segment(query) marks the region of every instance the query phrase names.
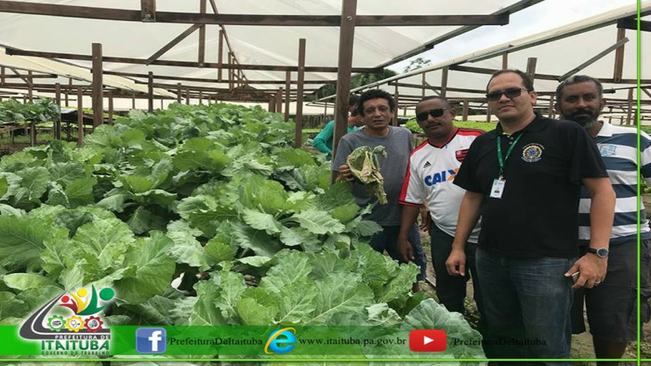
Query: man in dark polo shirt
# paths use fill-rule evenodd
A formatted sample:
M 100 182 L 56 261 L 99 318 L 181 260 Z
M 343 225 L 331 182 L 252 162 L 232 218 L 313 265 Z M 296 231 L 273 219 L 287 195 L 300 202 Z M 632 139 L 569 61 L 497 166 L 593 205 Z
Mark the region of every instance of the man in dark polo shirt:
M 571 337 L 570 312 L 574 287 L 590 288 L 604 280 L 608 259 L 590 253 L 578 259 L 578 208 L 581 184 L 585 186 L 592 199 L 591 215 L 592 229 L 590 247 L 596 250 L 607 249 L 613 220 L 615 196 L 595 143 L 585 131 L 575 123 L 544 118 L 534 113 L 536 94 L 529 76 L 517 70 L 501 70 L 492 75 L 487 87 L 488 106 L 500 120 L 496 129 L 478 137 L 471 146 L 454 182 L 467 191 L 461 203 L 458 225 L 452 251 L 446 263 L 450 275 L 463 275 L 465 271 L 464 246 L 473 227 L 481 214 L 482 220 L 476 259 L 476 267 L 479 275 L 487 326 L 484 348 L 489 358 L 569 358 Z M 576 282 L 573 286 L 572 274 L 577 272 Z

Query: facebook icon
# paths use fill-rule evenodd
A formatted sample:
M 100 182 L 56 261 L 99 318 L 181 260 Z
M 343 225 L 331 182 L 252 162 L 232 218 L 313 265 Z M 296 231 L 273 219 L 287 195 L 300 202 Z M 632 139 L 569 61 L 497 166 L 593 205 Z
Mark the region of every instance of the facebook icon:
M 136 350 L 138 353 L 157 354 L 164 353 L 166 350 L 166 330 L 163 328 L 138 328 L 136 331 Z

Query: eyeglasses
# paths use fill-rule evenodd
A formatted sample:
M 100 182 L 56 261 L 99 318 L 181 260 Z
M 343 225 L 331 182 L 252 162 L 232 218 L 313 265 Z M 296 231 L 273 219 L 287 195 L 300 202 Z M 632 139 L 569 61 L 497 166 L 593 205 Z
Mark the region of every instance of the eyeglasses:
M 443 115 L 446 109 L 442 108 L 436 108 L 428 111 L 422 112 L 417 114 L 416 117 L 418 121 L 423 121 L 427 120 L 428 116 L 431 116 L 435 118 L 439 117 Z
M 510 88 L 503 91 L 497 91 L 486 94 L 487 100 L 490 101 L 496 101 L 500 100 L 502 95 L 506 95 L 505 96 L 510 99 L 520 96 L 523 90 L 530 92 L 530 90 L 523 88 Z

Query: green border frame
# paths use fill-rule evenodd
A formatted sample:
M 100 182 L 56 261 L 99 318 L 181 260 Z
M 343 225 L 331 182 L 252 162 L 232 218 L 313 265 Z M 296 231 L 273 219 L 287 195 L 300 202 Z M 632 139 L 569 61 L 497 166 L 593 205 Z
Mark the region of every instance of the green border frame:
M 641 289 L 640 285 L 641 271 L 641 213 L 642 205 L 641 178 L 642 180 L 640 163 L 641 161 L 641 152 L 640 148 L 641 138 L 641 113 L 639 113 L 641 106 L 641 0 L 637 0 L 637 29 L 636 66 L 637 84 L 636 97 L 637 101 L 636 106 L 638 112 L 636 117 L 637 133 L 637 162 L 638 175 L 637 187 L 638 191 L 637 210 L 637 244 L 637 275 L 638 273 L 637 293 L 637 365 L 641 366 L 641 350 L 642 328 L 640 321 L 641 317 Z

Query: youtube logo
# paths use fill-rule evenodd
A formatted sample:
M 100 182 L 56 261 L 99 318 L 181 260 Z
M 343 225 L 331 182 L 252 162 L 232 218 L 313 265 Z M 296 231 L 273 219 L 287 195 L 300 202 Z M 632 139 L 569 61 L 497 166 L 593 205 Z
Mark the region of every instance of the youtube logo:
M 447 338 L 445 330 L 421 329 L 423 330 L 412 330 L 409 335 L 409 346 L 411 351 L 418 352 L 440 352 L 446 350 Z

